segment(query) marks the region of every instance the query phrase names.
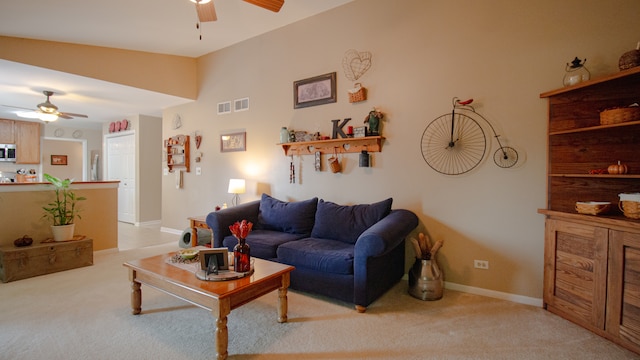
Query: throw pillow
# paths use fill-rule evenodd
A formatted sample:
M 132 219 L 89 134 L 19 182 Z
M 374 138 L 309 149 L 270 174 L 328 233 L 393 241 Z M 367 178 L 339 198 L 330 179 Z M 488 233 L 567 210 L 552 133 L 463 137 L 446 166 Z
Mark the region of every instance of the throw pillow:
M 309 234 L 313 227 L 318 199 L 317 197 L 307 200 L 295 202 L 287 202 L 276 199 L 266 194 L 262 194 L 259 210 L 258 219 L 258 228 L 266 230 L 272 230 L 295 234 Z
M 363 204 L 348 206 L 344 206 L 322 200 L 318 202 L 314 225 L 312 230 L 311 237 L 337 240 L 355 244 L 359 236 L 367 229 L 389 214 L 392 203 L 392 198 L 387 199 L 373 204 Z

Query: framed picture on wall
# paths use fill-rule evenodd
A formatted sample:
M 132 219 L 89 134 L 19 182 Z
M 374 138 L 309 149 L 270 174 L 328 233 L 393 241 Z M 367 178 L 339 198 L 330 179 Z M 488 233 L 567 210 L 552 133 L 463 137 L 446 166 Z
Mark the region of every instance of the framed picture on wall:
M 336 88 L 336 72 L 334 72 L 311 78 L 300 80 L 294 82 L 294 108 L 300 108 L 338 102 L 337 101 Z
M 221 152 L 246 151 L 246 132 L 240 132 L 236 133 L 224 134 L 220 136 L 220 148 Z
M 67 165 L 67 155 L 51 155 L 51 165 Z

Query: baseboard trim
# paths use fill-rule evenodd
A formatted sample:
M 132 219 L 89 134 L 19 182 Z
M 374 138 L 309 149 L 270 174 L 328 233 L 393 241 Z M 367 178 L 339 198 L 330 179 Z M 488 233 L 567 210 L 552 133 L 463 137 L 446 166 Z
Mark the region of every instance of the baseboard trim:
M 183 230 L 174 229 L 165 227 L 161 227 L 160 230 L 162 232 L 170 233 L 172 234 L 181 235 L 183 232 Z
M 445 281 L 445 288 L 448 289 L 463 292 L 499 299 L 538 307 L 543 307 L 543 300 L 540 298 L 535 298 L 519 295 L 491 290 L 458 284 Z
M 99 250 L 94 251 L 94 255 L 97 254 L 107 254 L 118 253 L 119 251 L 120 250 L 116 247 L 117 248 L 111 248 L 107 249 Z
M 159 225 L 161 224 L 161 220 L 151 220 L 153 221 L 139 222 L 134 225 L 139 226 L 152 226 Z

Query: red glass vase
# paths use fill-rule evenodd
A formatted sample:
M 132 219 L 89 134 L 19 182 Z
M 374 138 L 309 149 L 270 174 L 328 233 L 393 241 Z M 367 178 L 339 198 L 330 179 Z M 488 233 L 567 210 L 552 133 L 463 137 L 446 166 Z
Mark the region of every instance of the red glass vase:
M 239 239 L 238 244 L 234 248 L 234 272 L 248 272 L 251 270 L 250 266 L 250 248 L 245 239 Z

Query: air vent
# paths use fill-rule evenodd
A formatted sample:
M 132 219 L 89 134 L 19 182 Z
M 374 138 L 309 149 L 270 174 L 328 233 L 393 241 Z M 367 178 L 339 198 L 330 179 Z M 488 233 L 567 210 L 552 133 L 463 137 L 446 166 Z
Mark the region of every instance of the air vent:
M 226 102 L 218 103 L 217 108 L 218 109 L 217 112 L 218 115 L 231 113 L 231 102 L 230 101 Z
M 236 99 L 234 102 L 234 111 L 237 112 L 241 111 L 245 111 L 249 109 L 249 98 L 243 98 L 241 99 Z

